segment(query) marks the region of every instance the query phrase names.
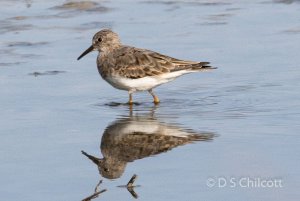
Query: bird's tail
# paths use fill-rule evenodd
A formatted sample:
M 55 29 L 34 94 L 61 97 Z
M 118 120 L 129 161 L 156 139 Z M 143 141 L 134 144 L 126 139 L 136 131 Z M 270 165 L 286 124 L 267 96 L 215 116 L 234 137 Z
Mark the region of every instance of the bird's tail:
M 207 71 L 215 69 L 218 69 L 215 67 L 213 67 L 209 65 L 211 63 L 207 62 L 195 62 L 191 63 L 182 65 L 178 65 L 173 69 L 170 71 L 172 72 L 184 70 L 189 70 L 190 72 L 195 71 Z
M 209 65 L 211 63 L 209 62 L 198 62 L 200 63 L 192 64 L 191 63 L 190 68 L 191 70 L 200 71 L 210 70 L 217 69 L 217 67 L 213 67 Z

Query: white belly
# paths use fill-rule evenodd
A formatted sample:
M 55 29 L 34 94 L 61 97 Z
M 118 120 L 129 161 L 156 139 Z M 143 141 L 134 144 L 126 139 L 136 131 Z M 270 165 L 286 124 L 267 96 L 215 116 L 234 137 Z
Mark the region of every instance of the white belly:
M 118 89 L 125 90 L 130 91 L 128 90 L 137 91 L 142 91 L 149 90 L 157 86 L 166 82 L 167 81 L 164 82 L 152 77 L 147 77 L 143 78 L 133 79 L 118 77 L 107 77 L 105 80 L 114 87 Z
M 128 90 L 135 91 L 142 91 L 149 90 L 163 84 L 173 80 L 177 77 L 190 72 L 183 70 L 183 71 L 179 71 L 172 73 L 168 73 L 156 76 L 150 76 L 142 78 L 134 79 L 126 78 L 118 76 L 116 76 L 106 77 L 105 80 L 114 87 L 118 89 L 125 90 L 130 91 Z

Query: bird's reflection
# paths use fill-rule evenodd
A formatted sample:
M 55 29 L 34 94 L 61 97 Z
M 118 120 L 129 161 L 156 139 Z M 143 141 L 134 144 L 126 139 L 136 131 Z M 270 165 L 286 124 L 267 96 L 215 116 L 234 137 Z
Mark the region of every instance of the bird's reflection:
M 162 122 L 150 115 L 132 115 L 116 120 L 106 128 L 102 137 L 100 146 L 103 157 L 101 159 L 94 156 L 90 155 L 83 151 L 82 153 L 85 155 L 98 166 L 99 172 L 103 177 L 110 179 L 116 179 L 122 176 L 128 162 L 130 162 L 169 151 L 176 147 L 198 141 L 207 141 L 212 140 L 215 136 L 215 134 L 210 132 L 197 132 L 190 129 L 185 129 L 175 124 L 169 124 Z

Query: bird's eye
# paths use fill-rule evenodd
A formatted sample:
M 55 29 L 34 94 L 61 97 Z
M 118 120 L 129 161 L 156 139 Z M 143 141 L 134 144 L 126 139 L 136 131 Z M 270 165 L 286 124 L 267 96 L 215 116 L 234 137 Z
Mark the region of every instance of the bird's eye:
M 97 41 L 100 42 L 103 40 L 100 38 L 99 37 Z

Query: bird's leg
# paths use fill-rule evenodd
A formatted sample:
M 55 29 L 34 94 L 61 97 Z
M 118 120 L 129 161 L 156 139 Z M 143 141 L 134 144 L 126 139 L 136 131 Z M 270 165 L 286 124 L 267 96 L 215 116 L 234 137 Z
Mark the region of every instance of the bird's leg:
M 158 95 L 157 97 L 153 92 L 151 88 L 149 91 L 148 89 L 148 91 L 152 96 L 154 100 L 154 103 L 157 104 L 160 102 L 159 97 L 158 99 Z
M 131 91 L 127 92 L 129 93 L 129 99 L 128 104 L 131 105 L 133 104 L 133 100 L 132 95 L 133 92 Z

